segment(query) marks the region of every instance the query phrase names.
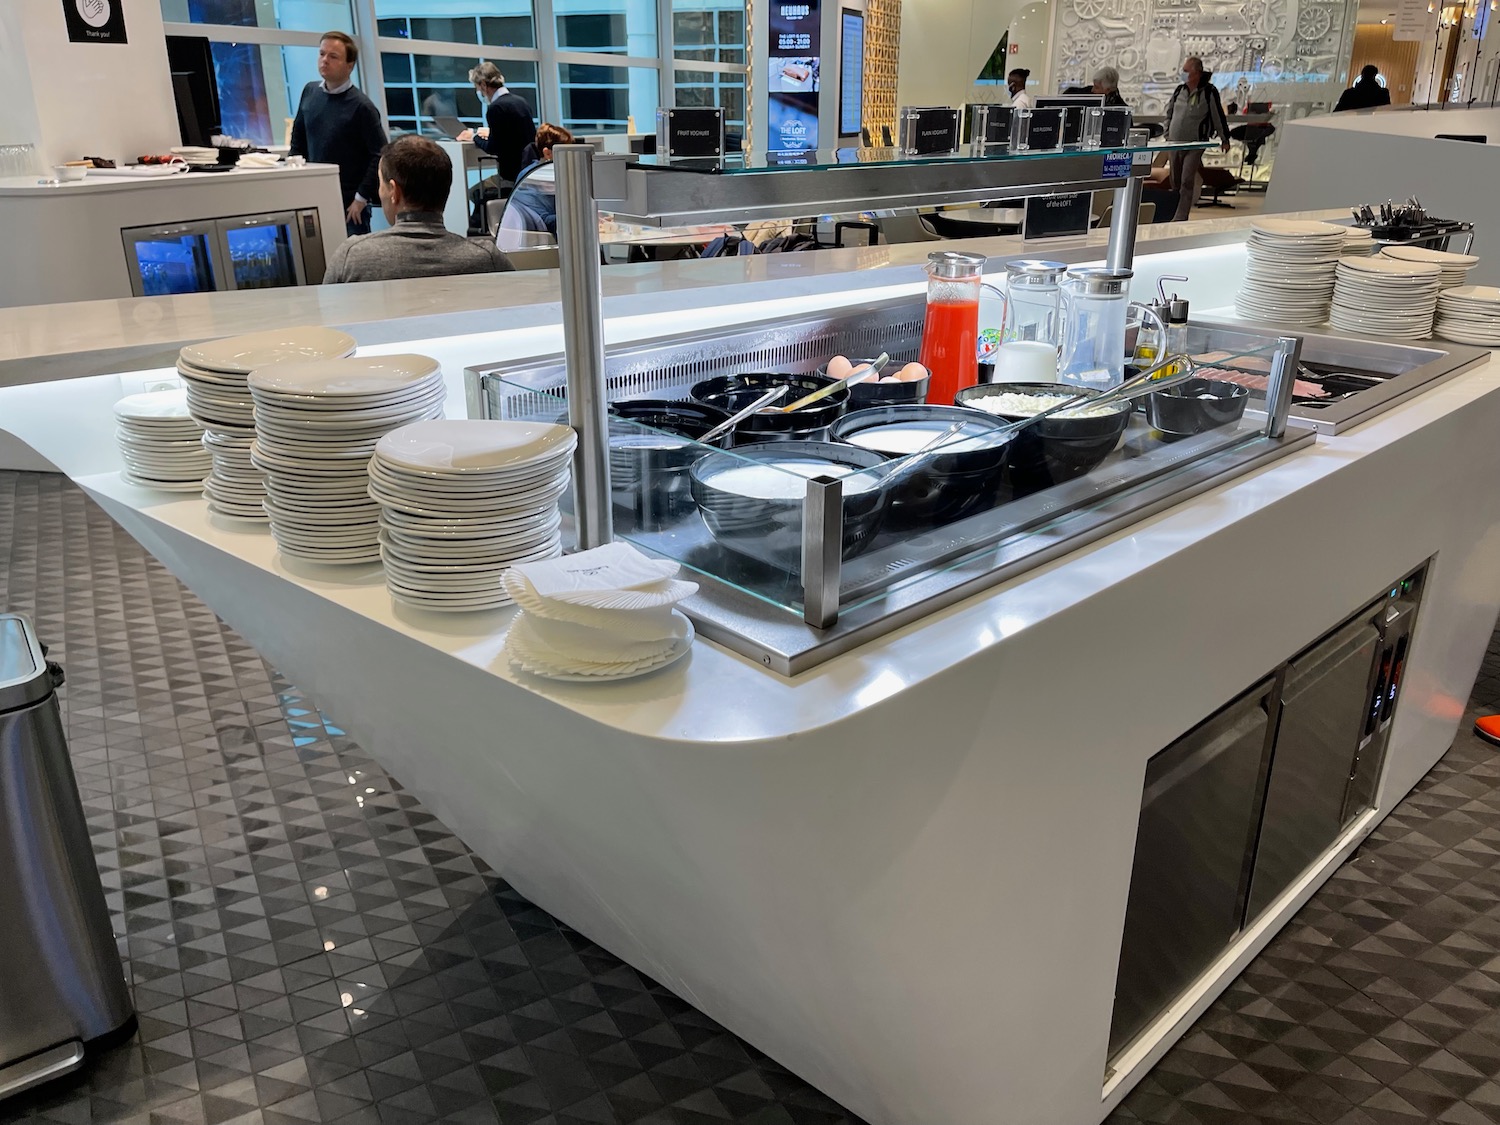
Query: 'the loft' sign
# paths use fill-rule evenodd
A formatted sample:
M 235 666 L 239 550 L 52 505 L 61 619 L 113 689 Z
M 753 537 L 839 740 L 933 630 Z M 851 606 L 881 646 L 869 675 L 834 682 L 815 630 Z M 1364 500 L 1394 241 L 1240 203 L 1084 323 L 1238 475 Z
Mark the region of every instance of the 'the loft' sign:
M 123 44 L 127 42 L 123 11 L 123 0 L 62 0 L 69 40 L 76 43 L 118 43 Z

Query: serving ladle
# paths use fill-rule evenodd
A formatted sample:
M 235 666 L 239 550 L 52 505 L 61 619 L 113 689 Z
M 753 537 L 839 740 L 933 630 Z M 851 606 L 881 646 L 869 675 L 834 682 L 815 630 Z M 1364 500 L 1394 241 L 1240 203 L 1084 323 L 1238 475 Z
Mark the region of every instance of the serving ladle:
M 991 448 L 1011 440 L 1016 433 L 1044 419 L 1080 406 L 1099 406 L 1133 398 L 1143 393 L 1170 388 L 1195 376 L 1198 369 L 1190 357 L 1179 354 L 1166 357 L 1146 371 L 1115 387 L 1098 394 L 1081 394 L 973 439 L 969 451 Z M 969 420 L 959 420 L 918 450 L 899 460 L 881 483 L 886 484 L 899 475 L 905 476 L 919 462 L 935 455 L 960 434 Z M 1180 369 L 1167 376 L 1159 374 L 1165 369 L 1175 365 Z

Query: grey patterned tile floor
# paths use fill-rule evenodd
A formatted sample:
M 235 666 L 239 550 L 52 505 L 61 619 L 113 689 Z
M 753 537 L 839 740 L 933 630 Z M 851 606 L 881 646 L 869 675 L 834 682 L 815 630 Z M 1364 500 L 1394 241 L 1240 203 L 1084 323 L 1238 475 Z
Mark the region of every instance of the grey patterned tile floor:
M 81 493 L 58 477 L 0 472 L 0 606 L 28 611 L 70 676 L 63 704 L 74 764 L 140 1017 L 138 1031 L 77 1076 L 0 1105 L 0 1121 L 150 1125 L 415 1125 L 435 1121 L 513 1125 L 707 1125 L 837 1125 L 858 1120 L 703 1015 L 517 895 Z M 1500 754 L 1464 732 L 1446 757 L 1127 1098 L 1110 1125 L 1500 1123 Z M 1500 710 L 1500 634 L 1496 635 L 1470 704 Z
M 150 1125 L 416 1125 L 436 1121 L 512 1125 L 855 1125 L 857 1118 L 649 979 L 520 897 L 77 489 L 60 477 L 0 471 L 0 607 L 27 612 L 69 678 L 61 694 L 73 763 L 139 1017 L 138 1032 L 73 1077 L 0 1104 L 0 1121 Z

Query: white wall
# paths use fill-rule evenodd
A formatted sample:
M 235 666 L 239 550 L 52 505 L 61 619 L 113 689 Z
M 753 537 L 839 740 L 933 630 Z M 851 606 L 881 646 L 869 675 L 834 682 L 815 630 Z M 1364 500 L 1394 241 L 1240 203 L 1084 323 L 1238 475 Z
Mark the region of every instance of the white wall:
M 47 166 L 87 154 L 128 162 L 143 154 L 160 152 L 180 142 L 167 58 L 159 0 L 115 0 L 123 5 L 127 44 L 70 43 L 60 0 L 3 0 L 0 22 L 0 128 L 38 144 L 40 164 Z
M 1048 34 L 1051 21 L 1050 0 L 903 0 L 898 78 L 898 105 L 960 105 L 970 102 L 1008 102 L 1005 84 L 976 84 L 974 80 L 1006 31 L 1018 52 L 1007 56 L 1005 70 L 1020 67 L 1032 70 L 1030 93 L 1047 92 Z

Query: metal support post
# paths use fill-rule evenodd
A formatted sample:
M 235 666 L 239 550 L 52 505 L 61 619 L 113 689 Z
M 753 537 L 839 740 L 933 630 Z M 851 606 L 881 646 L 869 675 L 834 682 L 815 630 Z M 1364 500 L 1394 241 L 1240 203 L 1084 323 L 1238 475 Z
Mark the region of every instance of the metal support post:
M 802 537 L 802 575 L 804 620 L 815 629 L 830 628 L 837 620 L 839 612 L 843 534 L 842 482 L 839 478 L 815 477 L 808 480 L 804 502 Z
M 573 460 L 577 548 L 584 551 L 613 541 L 608 445 L 607 391 L 602 316 L 601 257 L 592 163 L 594 151 L 590 145 L 557 145 L 553 151 L 560 265 L 562 319 L 566 363 L 569 422 L 579 437 Z
M 1144 183 L 1144 179 L 1132 174 L 1114 193 L 1112 221 L 1110 229 L 1106 263 L 1110 269 L 1132 269 L 1138 217 Z
M 1286 430 L 1294 387 L 1300 365 L 1300 353 L 1303 340 L 1299 337 L 1279 337 L 1272 361 L 1267 394 L 1265 436 L 1278 439 L 1283 436 Z

